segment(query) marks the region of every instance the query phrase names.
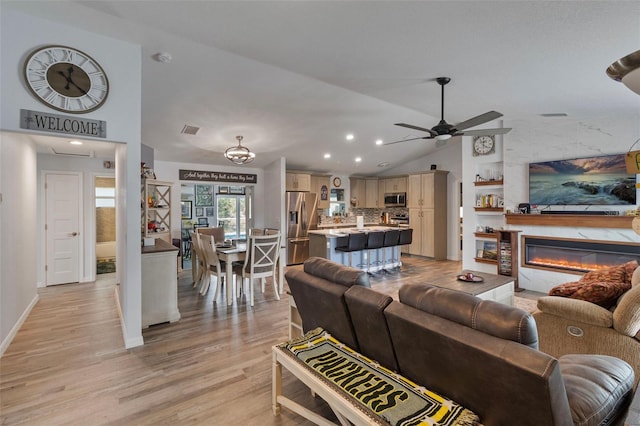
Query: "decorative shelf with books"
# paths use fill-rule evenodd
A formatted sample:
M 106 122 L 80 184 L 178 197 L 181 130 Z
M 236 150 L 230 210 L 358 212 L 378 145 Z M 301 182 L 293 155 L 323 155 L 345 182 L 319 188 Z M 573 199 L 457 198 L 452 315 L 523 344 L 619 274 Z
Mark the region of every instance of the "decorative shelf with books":
M 476 255 L 474 259 L 476 262 L 496 265 L 498 275 L 510 276 L 515 278 L 515 291 L 521 291 L 517 284 L 518 272 L 518 234 L 521 230 L 487 229 L 486 230 L 474 232 L 476 240 Z

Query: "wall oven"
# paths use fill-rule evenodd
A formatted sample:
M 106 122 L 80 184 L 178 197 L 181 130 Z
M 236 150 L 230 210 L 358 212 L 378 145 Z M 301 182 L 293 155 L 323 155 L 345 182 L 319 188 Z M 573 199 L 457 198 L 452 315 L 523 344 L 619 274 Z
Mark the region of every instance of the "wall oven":
M 406 207 L 406 193 L 385 193 L 384 197 L 384 201 L 385 207 Z

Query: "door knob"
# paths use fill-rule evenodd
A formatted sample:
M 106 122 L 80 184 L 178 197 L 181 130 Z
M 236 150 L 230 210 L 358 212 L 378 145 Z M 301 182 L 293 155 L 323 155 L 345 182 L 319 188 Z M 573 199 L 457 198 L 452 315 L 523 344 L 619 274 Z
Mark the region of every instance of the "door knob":
M 71 236 L 75 236 L 74 237 L 78 235 L 78 232 L 73 232 L 72 231 Z

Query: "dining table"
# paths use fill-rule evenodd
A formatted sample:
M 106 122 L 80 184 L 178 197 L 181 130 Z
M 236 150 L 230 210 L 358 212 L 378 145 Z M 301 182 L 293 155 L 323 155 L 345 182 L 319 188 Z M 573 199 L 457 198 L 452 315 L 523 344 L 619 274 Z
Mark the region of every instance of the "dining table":
M 225 262 L 225 280 L 227 284 L 225 287 L 226 301 L 228 306 L 233 305 L 233 262 L 242 262 L 246 259 L 247 246 L 246 242 L 241 242 L 236 240 L 230 244 L 224 243 L 216 244 L 216 250 L 219 260 Z M 281 253 L 277 260 L 278 276 L 277 283 L 273 284 L 278 286 L 278 293 L 283 294 L 284 272 L 284 263 L 281 262 L 284 245 L 281 249 Z M 196 269 L 198 264 L 195 252 L 192 255 L 194 258 L 192 262 L 194 280 L 197 275 Z

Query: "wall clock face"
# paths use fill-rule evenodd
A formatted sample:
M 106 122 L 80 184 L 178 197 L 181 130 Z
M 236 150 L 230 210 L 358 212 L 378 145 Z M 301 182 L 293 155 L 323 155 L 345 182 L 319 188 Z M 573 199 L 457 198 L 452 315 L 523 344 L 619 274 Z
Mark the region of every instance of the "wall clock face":
M 333 180 L 334 187 L 338 188 L 339 187 L 341 186 L 341 179 L 339 177 L 335 177 Z
M 475 136 L 473 139 L 473 155 L 475 156 L 491 154 L 495 152 L 495 136 L 483 135 L 485 136 Z
M 24 76 L 29 88 L 36 98 L 46 105 L 59 111 L 79 114 L 91 112 L 102 106 L 106 100 L 109 92 L 109 84 L 105 72 L 95 60 L 85 53 L 73 48 L 64 46 L 48 46 L 34 50 L 25 61 Z

